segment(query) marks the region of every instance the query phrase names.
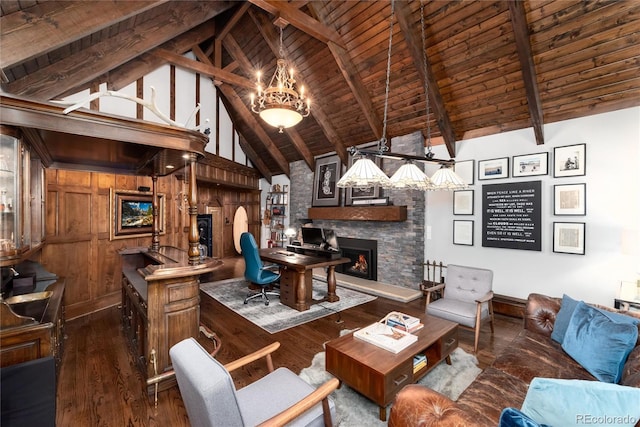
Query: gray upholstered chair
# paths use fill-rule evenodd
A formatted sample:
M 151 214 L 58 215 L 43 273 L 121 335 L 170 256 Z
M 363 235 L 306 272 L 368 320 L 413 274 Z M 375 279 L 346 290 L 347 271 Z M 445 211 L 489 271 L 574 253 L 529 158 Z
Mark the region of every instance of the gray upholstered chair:
M 493 295 L 492 288 L 493 274 L 491 270 L 458 265 L 448 265 L 445 283 L 427 289 L 426 313 L 438 317 L 455 322 L 462 326 L 475 331 L 474 352 L 477 352 L 480 330 L 483 323 L 489 320 L 492 334 L 494 330 L 494 316 L 492 302 Z M 442 290 L 442 298 L 432 301 L 432 293 Z
M 338 387 L 339 381 L 333 378 L 316 389 L 286 368 L 273 369 L 271 354 L 281 345 L 277 342 L 224 366 L 215 359 L 193 338 L 188 338 L 174 345 L 170 350 L 170 354 L 175 374 L 191 425 L 195 427 L 208 426 L 240 427 L 245 426 L 280 426 L 286 424 L 292 426 L 331 426 L 335 417 L 335 405 L 328 395 Z M 269 374 L 237 391 L 229 372 L 262 358 L 266 358 Z

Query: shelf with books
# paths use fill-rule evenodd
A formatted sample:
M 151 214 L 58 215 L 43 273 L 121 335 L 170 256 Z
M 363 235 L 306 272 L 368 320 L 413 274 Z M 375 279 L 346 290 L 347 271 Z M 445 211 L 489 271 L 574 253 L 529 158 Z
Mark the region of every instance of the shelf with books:
M 427 358 L 425 354 L 418 354 L 414 356 L 413 361 L 413 371 L 414 375 L 422 370 L 427 367 L 428 363 Z

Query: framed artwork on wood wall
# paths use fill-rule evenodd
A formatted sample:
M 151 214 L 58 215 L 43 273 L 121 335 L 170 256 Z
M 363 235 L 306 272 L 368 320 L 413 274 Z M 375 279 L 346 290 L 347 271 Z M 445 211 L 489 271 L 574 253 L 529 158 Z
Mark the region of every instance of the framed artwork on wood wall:
M 340 192 L 337 183 L 341 176 L 341 162 L 338 154 L 316 159 L 316 165 L 314 179 L 314 186 L 312 198 L 312 206 L 339 206 L 340 202 Z
M 119 239 L 143 237 L 151 236 L 153 229 L 153 197 L 151 193 L 147 192 L 124 190 L 116 190 L 112 188 L 110 191 L 110 240 Z M 160 234 L 165 234 L 165 199 L 164 194 L 158 194 L 158 214 Z

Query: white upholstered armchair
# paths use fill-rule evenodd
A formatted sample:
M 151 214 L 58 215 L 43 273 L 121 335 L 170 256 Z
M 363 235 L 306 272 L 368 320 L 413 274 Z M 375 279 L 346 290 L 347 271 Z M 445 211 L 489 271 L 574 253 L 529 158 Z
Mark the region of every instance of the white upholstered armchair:
M 195 427 L 205 427 L 222 426 L 226 427 L 261 426 L 331 426 L 335 417 L 335 405 L 328 395 L 338 387 L 339 382 L 335 377 L 315 389 L 287 368 L 274 369 L 270 354 L 281 345 L 277 342 L 251 354 L 223 366 L 215 359 L 193 338 L 188 338 L 174 345 L 170 350 L 170 354 L 175 374 L 191 425 Z M 260 359 L 265 359 L 270 373 L 237 391 L 229 372 Z
M 438 317 L 455 322 L 462 326 L 475 331 L 474 352 L 477 352 L 481 325 L 486 322 L 490 323 L 492 334 L 494 330 L 494 316 L 492 302 L 493 294 L 492 289 L 493 271 L 486 269 L 457 265 L 448 265 L 445 283 L 427 289 L 426 313 Z M 432 292 L 442 291 L 442 298 L 431 302 Z

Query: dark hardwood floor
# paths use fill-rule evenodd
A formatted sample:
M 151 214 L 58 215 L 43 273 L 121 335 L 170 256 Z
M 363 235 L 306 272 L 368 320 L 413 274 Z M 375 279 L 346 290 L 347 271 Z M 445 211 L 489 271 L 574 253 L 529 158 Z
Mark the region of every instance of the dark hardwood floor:
M 65 346 L 58 384 L 56 425 L 62 426 L 188 426 L 189 422 L 177 387 L 159 393 L 158 405 L 154 406 L 153 399 L 148 397 L 144 390 L 142 377 L 135 367 L 133 358 L 129 352 L 121 325 L 119 307 L 114 307 L 67 322 Z M 217 358 L 224 364 L 276 341 L 282 344 L 274 356 L 275 366 L 287 366 L 296 373 L 310 365 L 313 356 L 323 350 L 323 343 L 339 336 L 340 330 L 359 328 L 380 319 L 393 309 L 417 315 L 424 310 L 424 299 L 405 304 L 382 298 L 276 334 L 269 334 L 223 306 L 205 294 L 201 292 L 201 322 L 217 333 L 223 343 Z M 499 352 L 509 344 L 522 327 L 522 320 L 496 314 L 495 332 L 492 336 L 488 324 L 482 330 L 477 357 L 481 368 L 488 366 Z M 257 363 L 233 373 L 236 386 L 240 388 L 265 374 L 266 368 L 263 363 Z M 225 265 L 207 279 L 211 280 L 243 276 L 244 264 L 242 258 L 224 259 Z M 473 332 L 461 329 L 459 335 L 460 346 L 467 352 L 473 351 Z M 202 345 L 211 349 L 210 343 L 201 338 Z

